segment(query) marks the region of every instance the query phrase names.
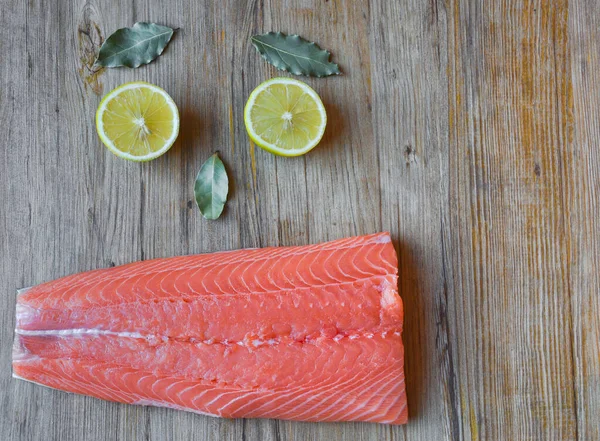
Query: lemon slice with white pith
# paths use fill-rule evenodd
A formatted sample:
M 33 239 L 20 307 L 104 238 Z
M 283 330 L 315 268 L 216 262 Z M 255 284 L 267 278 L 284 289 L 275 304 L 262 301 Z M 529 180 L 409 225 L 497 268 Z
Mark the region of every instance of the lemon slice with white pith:
M 244 120 L 249 137 L 260 147 L 274 154 L 282 156 L 297 156 L 302 155 L 313 149 L 320 141 L 324 133 L 327 119 L 325 109 L 321 100 L 316 92 L 305 83 L 291 78 L 275 78 L 262 83 L 251 93 L 244 111 Z
M 179 116 L 177 107 L 171 97 L 160 87 L 144 82 L 133 82 L 124 84 L 108 93 L 102 100 L 96 112 L 96 124 L 98 135 L 107 148 L 119 157 L 134 161 L 147 161 L 157 158 L 170 149 L 178 135 L 179 127 Z

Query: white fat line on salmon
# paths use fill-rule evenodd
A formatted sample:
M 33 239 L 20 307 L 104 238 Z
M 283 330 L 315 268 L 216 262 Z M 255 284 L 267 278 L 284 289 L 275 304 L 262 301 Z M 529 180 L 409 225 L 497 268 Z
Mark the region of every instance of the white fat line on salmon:
M 262 338 L 249 338 L 239 341 L 230 341 L 226 339 L 221 341 L 215 341 L 214 339 L 202 340 L 194 338 L 181 338 L 164 336 L 152 334 L 142 334 L 138 332 L 116 331 L 111 331 L 99 329 L 75 328 L 71 329 L 51 330 L 28 330 L 16 328 L 14 333 L 18 335 L 29 336 L 48 337 L 52 336 L 61 337 L 94 336 L 110 336 L 141 339 L 147 340 L 151 344 L 155 344 L 161 341 L 165 343 L 171 340 L 178 342 L 188 342 L 192 344 L 202 344 L 206 345 L 221 344 L 226 346 L 235 345 L 251 348 L 256 348 L 265 345 L 271 346 L 283 343 L 310 343 L 328 338 L 321 336 L 313 337 L 309 337 L 299 340 L 286 337 L 264 339 Z M 354 332 L 350 333 L 339 333 L 330 338 L 335 342 L 339 342 L 343 339 L 355 340 L 362 337 L 368 339 L 373 339 L 375 334 L 371 332 L 365 332 L 359 333 Z M 379 334 L 382 338 L 386 338 L 390 331 L 384 331 Z M 401 332 L 393 331 L 393 336 L 400 336 Z
M 156 336 L 145 336 L 137 332 L 119 332 L 96 329 L 77 328 L 73 329 L 51 330 L 27 330 L 16 328 L 15 333 L 20 335 L 31 336 L 62 336 L 85 335 L 108 335 L 112 336 L 123 337 L 147 339 L 152 337 L 156 338 Z

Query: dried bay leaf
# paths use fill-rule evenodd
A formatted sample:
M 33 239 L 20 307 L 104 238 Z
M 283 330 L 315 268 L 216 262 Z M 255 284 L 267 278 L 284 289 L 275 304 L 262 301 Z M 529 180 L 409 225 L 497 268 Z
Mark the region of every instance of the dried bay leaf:
M 322 77 L 341 74 L 338 65 L 329 61 L 331 55 L 329 51 L 323 50 L 313 42 L 310 42 L 297 35 L 292 35 L 288 36 L 280 32 L 271 32 L 261 35 L 256 35 L 251 38 L 252 43 L 265 60 L 280 70 L 284 70 L 296 75 L 300 75 Z
M 201 168 L 196 178 L 194 190 L 196 201 L 201 213 L 206 219 L 213 220 L 217 219 L 221 214 L 227 199 L 229 182 L 227 174 L 223 163 L 216 152 L 201 166 Z
M 117 67 L 124 66 L 132 68 L 136 68 L 141 65 L 150 63 L 159 56 L 160 56 L 172 37 L 174 31 L 172 28 L 151 23 L 139 22 L 130 28 L 121 28 L 108 37 L 101 47 L 96 61 L 96 65 L 107 67 Z

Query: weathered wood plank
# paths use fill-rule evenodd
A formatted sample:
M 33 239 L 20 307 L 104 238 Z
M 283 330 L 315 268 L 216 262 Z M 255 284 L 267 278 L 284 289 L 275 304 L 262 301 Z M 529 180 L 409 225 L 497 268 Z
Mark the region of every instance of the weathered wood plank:
M 27 132 L 25 113 L 20 111 L 26 104 L 28 95 L 25 87 L 30 70 L 31 61 L 25 56 L 27 28 L 24 24 L 26 15 L 26 4 L 18 0 L 11 0 L 3 3 L 0 15 L 0 51 L 5 54 L 21 54 L 9 62 L 0 63 L 0 123 L 2 129 L 0 137 L 3 146 L 0 155 L 0 254 L 0 331 L 0 408 L 0 432 L 3 438 L 11 440 L 25 439 L 32 433 L 26 410 L 35 409 L 36 404 L 23 393 L 17 394 L 17 389 L 10 374 L 11 346 L 15 321 L 13 296 L 15 285 L 24 283 L 26 267 L 28 263 L 26 259 L 30 238 L 28 233 L 30 210 L 28 203 L 29 189 L 25 184 L 28 171 L 29 157 L 27 150 Z
M 600 439 L 600 229 L 600 157 L 598 151 L 598 141 L 600 137 L 600 119 L 599 115 L 600 93 L 600 1 L 577 1 L 570 4 L 568 21 L 570 54 L 570 73 L 572 77 L 572 103 L 564 116 L 568 128 L 567 135 L 572 137 L 572 148 L 565 152 L 577 166 L 576 171 L 569 176 L 569 186 L 564 195 L 564 207 L 568 223 L 571 243 L 568 259 L 570 270 L 573 353 L 577 415 L 577 429 L 578 441 Z
M 449 9 L 450 103 L 450 181 L 452 249 L 455 301 L 452 312 L 456 325 L 460 401 L 463 436 L 474 439 L 573 439 L 576 432 L 576 410 L 574 401 L 569 283 L 569 240 L 564 202 L 574 165 L 566 153 L 570 148 L 566 115 L 570 101 L 567 30 L 567 3 L 562 1 L 505 1 L 486 4 L 472 2 L 453 2 Z

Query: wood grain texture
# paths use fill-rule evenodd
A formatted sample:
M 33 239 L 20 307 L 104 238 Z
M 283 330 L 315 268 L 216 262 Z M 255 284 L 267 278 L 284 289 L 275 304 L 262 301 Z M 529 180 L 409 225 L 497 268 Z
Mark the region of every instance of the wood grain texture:
M 569 153 L 575 165 L 570 184 L 570 192 L 565 199 L 565 210 L 569 217 L 571 244 L 569 252 L 571 294 L 572 333 L 573 345 L 572 352 L 575 382 L 575 396 L 578 440 L 600 440 L 600 231 L 600 152 L 597 147 L 600 136 L 600 72 L 598 68 L 600 62 L 600 1 L 574 3 L 570 8 L 568 23 L 571 52 L 570 74 L 572 79 L 573 103 L 571 110 L 571 148 Z
M 468 437 L 487 439 L 575 439 L 577 431 L 574 379 L 569 251 L 570 239 L 565 203 L 571 195 L 571 184 L 574 168 L 571 155 L 569 109 L 572 91 L 569 84 L 567 26 L 568 8 L 566 2 L 495 2 L 490 8 L 474 2 L 452 5 L 452 20 L 450 93 L 451 159 L 451 195 L 458 209 L 451 213 L 453 268 L 461 268 L 461 278 L 454 281 L 458 363 L 460 372 L 461 431 Z
M 273 440 L 600 440 L 600 157 L 597 146 L 600 135 L 600 0 L 404 1 L 231 0 L 198 2 L 145 0 L 4 1 L 0 18 L 0 51 L 8 61 L 0 64 L 0 121 L 4 148 L 0 157 L 1 286 L 0 317 L 0 440 Z M 54 391 L 11 379 L 10 369 L 16 289 L 80 271 L 151 258 L 257 246 L 305 244 L 382 230 L 391 230 L 400 259 L 400 292 L 405 304 L 406 375 L 411 421 L 403 428 L 361 423 L 317 424 L 267 420 L 223 420 L 164 409 L 122 405 Z M 322 97 L 328 112 L 328 128 L 321 145 L 303 158 L 278 158 L 257 148 L 247 140 L 242 113 L 247 96 L 262 80 L 285 75 L 263 62 L 249 42 L 250 35 L 272 30 L 299 34 L 331 51 L 345 74 L 337 78 L 305 79 Z M 92 117 L 103 94 L 125 81 L 144 80 L 163 86 L 177 102 L 182 117 L 180 137 L 169 154 L 147 164 L 131 164 L 110 154 L 98 141 Z M 92 67 L 97 48 L 114 29 L 147 20 L 180 28 L 162 57 L 144 68 L 101 70 Z M 193 202 L 193 182 L 199 166 L 218 149 L 229 172 L 232 191 L 222 219 L 205 222 Z

